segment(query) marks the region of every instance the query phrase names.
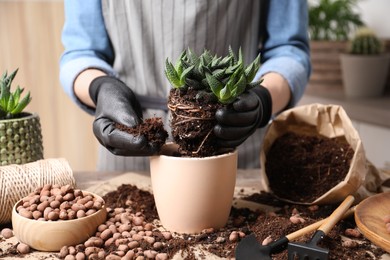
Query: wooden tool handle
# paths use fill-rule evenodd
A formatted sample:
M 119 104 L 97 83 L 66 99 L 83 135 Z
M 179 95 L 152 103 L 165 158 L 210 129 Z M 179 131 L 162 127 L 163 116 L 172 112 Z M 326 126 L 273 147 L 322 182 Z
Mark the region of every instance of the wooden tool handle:
M 287 235 L 286 236 L 289 241 L 292 241 L 304 235 L 316 230 L 323 224 L 327 221 L 329 217 L 324 219 L 323 219 L 311 224 L 311 225 L 305 227 Z M 350 216 L 354 213 L 355 209 L 355 207 L 353 207 L 349 209 L 348 210 L 342 217 L 342 219 L 346 218 Z
M 355 199 L 352 195 L 349 195 L 340 205 L 326 220 L 319 228 L 318 230 L 322 230 L 326 235 L 335 225 L 342 217 L 346 211 L 350 208 L 353 203 Z

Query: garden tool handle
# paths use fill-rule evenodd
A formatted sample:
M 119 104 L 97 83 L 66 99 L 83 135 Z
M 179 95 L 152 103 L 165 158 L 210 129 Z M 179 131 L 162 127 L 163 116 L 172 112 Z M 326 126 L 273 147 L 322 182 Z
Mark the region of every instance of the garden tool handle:
M 340 205 L 326 220 L 319 228 L 318 230 L 324 231 L 323 232 L 324 234 L 328 234 L 328 233 L 336 224 L 342 217 L 347 210 L 351 207 L 355 199 L 352 195 L 349 195 Z
M 328 218 L 323 219 L 311 224 L 311 225 L 305 227 L 287 235 L 286 236 L 289 241 L 292 241 L 304 235 L 316 230 L 323 224 L 327 221 L 328 221 L 329 216 Z M 351 208 L 346 212 L 344 214 L 342 217 L 342 219 L 352 216 L 355 210 L 355 206 Z

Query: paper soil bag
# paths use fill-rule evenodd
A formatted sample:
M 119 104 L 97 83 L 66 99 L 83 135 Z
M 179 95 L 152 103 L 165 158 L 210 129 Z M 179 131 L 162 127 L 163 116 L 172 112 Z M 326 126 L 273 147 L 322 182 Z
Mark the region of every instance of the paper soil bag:
M 269 181 L 265 171 L 266 155 L 269 150 L 276 139 L 288 132 L 294 132 L 298 134 L 306 133 L 320 135 L 331 138 L 340 137 L 344 137 L 354 151 L 349 170 L 344 180 L 335 186 L 324 194 L 313 201 L 292 201 L 288 198 L 279 198 L 285 201 L 300 204 L 324 204 L 340 202 L 348 195 L 355 194 L 365 181 L 365 176 L 369 174 L 369 169 L 361 139 L 357 131 L 354 127 L 351 121 L 342 107 L 337 105 L 333 105 L 311 104 L 312 105 L 299 106 L 285 111 L 277 116 L 270 125 L 266 132 L 260 156 L 261 164 L 261 175 L 268 189 L 268 192 L 272 192 L 269 187 Z

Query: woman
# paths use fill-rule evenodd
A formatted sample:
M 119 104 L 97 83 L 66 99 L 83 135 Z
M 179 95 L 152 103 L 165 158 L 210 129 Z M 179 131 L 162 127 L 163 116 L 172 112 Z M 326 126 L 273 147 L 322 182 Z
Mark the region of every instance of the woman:
M 308 18 L 306 0 L 289 1 L 285 0 L 260 1 L 218 0 L 179 1 L 175 0 L 154 1 L 136 0 L 65 0 L 65 22 L 62 38 L 65 50 L 61 58 L 60 69 L 60 77 L 63 87 L 74 102 L 87 112 L 95 115 L 94 134 L 102 145 L 99 154 L 98 170 L 113 171 L 148 170 L 148 156 L 155 153 L 151 145 L 146 142 L 144 137 L 134 137 L 115 128 L 113 124 L 117 122 L 131 127 L 140 123 L 142 118 L 157 116 L 165 119 L 165 126 L 169 126 L 166 99 L 171 87 L 164 74 L 164 63 L 166 59 L 176 60 L 182 51 L 188 47 L 198 53 L 206 49 L 221 56 L 226 54 L 230 45 L 236 53 L 241 46 L 245 61 L 252 61 L 260 50 L 262 63 L 255 79 L 264 78 L 258 91 L 249 91 L 240 101 L 247 110 L 229 111 L 229 115 L 233 114 L 233 118 L 247 118 L 239 124 L 222 110 L 218 125 L 214 130 L 215 135 L 228 144 L 239 145 L 239 168 L 259 168 L 259 154 L 264 128 L 272 116 L 287 108 L 294 106 L 303 94 L 311 70 L 307 29 Z M 261 118 L 261 122 L 254 124 L 254 117 Z M 229 132 L 239 133 L 233 137 Z

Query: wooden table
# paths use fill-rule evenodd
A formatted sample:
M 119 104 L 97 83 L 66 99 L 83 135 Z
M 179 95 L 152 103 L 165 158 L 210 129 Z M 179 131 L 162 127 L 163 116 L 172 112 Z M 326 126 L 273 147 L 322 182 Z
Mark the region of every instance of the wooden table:
M 74 175 L 76 182 L 76 186 L 81 189 L 90 191 L 102 195 L 114 190 L 122 184 L 132 184 L 137 186 L 138 188 L 151 191 L 151 184 L 149 174 L 140 172 L 130 172 L 126 173 L 120 172 L 112 172 L 108 173 L 100 172 L 75 172 Z M 239 199 L 240 196 L 249 194 L 258 193 L 266 187 L 261 178 L 260 169 L 255 169 L 251 170 L 239 170 L 237 174 L 235 194 L 235 206 L 243 207 L 247 207 L 251 209 L 258 209 L 267 210 L 266 206 L 251 202 L 247 202 Z M 34 251 L 34 252 L 24 256 L 23 259 L 58 259 L 55 254 Z M 19 241 L 14 237 L 5 241 L 0 239 L 0 250 L 5 250 L 8 244 L 15 244 Z M 0 257 L 2 259 L 19 259 L 20 256 L 10 257 Z M 390 260 L 390 256 L 386 254 L 380 259 L 385 260 Z M 214 256 L 209 259 L 221 259 Z

